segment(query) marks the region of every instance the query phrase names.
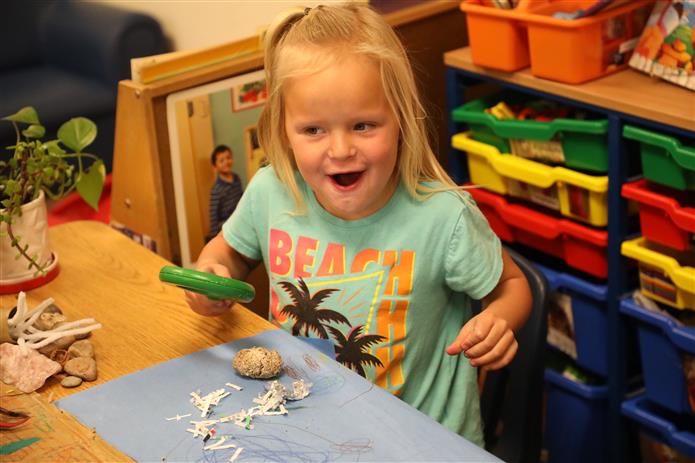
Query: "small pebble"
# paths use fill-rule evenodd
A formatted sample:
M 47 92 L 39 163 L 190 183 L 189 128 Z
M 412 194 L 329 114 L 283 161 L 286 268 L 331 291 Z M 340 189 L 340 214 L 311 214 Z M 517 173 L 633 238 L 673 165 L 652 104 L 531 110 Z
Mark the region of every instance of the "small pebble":
M 66 321 L 65 316 L 59 313 L 47 313 L 43 312 L 36 321 L 33 326 L 39 330 L 48 331 L 52 329 L 57 325 Z
M 64 366 L 64 371 L 70 375 L 79 377 L 87 381 L 94 381 L 97 377 L 97 372 L 96 363 L 94 359 L 86 357 L 77 357 L 66 362 Z
M 61 385 L 66 388 L 71 388 L 79 386 L 83 381 L 82 378 L 75 376 L 67 376 L 61 380 Z
M 68 354 L 70 358 L 81 357 L 85 357 L 94 358 L 95 356 L 94 348 L 92 344 L 89 340 L 80 340 L 74 342 L 68 349 Z
M 50 304 L 44 311 L 43 313 L 54 313 L 61 314 L 63 313 L 61 309 L 56 305 L 54 304 Z

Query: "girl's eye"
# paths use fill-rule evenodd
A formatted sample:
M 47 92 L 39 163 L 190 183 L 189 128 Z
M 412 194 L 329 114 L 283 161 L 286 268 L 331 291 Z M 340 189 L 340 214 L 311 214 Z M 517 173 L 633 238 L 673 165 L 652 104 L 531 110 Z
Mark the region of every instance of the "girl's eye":
M 355 124 L 354 129 L 354 130 L 359 131 L 365 131 L 367 130 L 373 126 L 373 124 L 371 124 L 362 122 L 360 123 Z
M 308 127 L 304 129 L 304 133 L 308 135 L 317 135 L 321 133 L 321 129 L 317 127 Z

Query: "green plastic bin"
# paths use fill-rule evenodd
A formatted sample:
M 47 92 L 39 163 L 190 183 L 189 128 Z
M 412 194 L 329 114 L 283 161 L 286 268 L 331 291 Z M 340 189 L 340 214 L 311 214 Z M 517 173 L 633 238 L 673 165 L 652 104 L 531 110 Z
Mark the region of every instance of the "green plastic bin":
M 453 110 L 452 117 L 454 121 L 468 124 L 474 140 L 493 145 L 502 153 L 513 153 L 512 145 L 516 142 L 530 141 L 535 142 L 546 142 L 561 146 L 565 167 L 599 173 L 606 173 L 608 169 L 608 156 L 607 137 L 608 123 L 607 119 L 579 120 L 559 118 L 549 122 L 544 122 L 529 120 L 499 119 L 484 111 L 502 101 L 510 105 L 523 104 L 527 101 L 538 100 L 509 94 L 503 94 L 491 97 L 473 100 Z
M 623 137 L 640 142 L 640 151 L 643 174 L 648 180 L 680 190 L 695 190 L 695 147 L 685 146 L 676 138 L 630 125 L 626 125 L 623 130 Z

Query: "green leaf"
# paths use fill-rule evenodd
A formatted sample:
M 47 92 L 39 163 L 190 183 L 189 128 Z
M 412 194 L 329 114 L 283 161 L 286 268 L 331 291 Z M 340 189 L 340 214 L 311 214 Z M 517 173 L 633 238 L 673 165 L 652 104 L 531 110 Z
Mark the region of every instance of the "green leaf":
M 3 120 L 29 124 L 40 124 L 37 112 L 32 106 L 28 106 L 21 109 L 16 113 L 10 116 L 4 117 Z
M 98 211 L 98 205 L 105 179 L 105 169 L 103 161 L 99 160 L 94 162 L 88 171 L 79 175 L 76 181 L 76 188 L 81 197 L 96 211 Z
M 54 155 L 62 155 L 66 153 L 60 146 L 58 140 L 53 140 L 48 142 L 44 143 L 44 146 L 48 153 Z
M 90 120 L 83 117 L 76 117 L 61 125 L 58 131 L 58 138 L 64 145 L 76 152 L 81 152 L 84 148 L 92 143 L 96 137 L 97 133 L 97 126 Z
M 45 134 L 45 129 L 43 126 L 36 124 L 32 124 L 24 130 L 22 132 L 23 135 L 28 138 L 42 138 Z
M 4 192 L 8 197 L 12 195 L 21 191 L 21 186 L 19 181 L 12 179 L 8 179 L 5 184 L 5 188 Z

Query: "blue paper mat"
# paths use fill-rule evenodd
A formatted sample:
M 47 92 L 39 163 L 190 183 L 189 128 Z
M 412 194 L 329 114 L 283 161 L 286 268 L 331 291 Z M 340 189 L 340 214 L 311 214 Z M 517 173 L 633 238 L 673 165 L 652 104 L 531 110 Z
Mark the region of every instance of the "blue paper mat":
M 229 422 L 216 425 L 217 436 L 224 435 L 230 442 L 244 448 L 237 461 L 323 461 L 499 461 L 493 456 L 440 425 L 435 421 L 331 359 L 309 345 L 280 330 L 269 330 L 256 336 L 221 345 L 160 364 L 72 395 L 57 402 L 58 406 L 72 414 L 86 426 L 93 427 L 102 438 L 137 461 L 227 462 L 236 449 L 203 450 L 204 442 L 185 430 L 192 427 L 190 420 L 201 421 L 200 411 L 190 403 L 190 393 L 198 390 L 201 396 L 223 387 L 232 393 L 215 406 L 211 418 L 219 418 L 255 406 L 252 400 L 264 391 L 267 381 L 246 379 L 238 375 L 230 365 L 237 350 L 253 346 L 261 346 L 280 351 L 286 366 L 278 381 L 288 386 L 299 377 L 313 384 L 310 395 L 300 401 L 287 403 L 289 415 L 253 417 L 253 429 L 247 430 Z M 228 381 L 244 388 L 241 392 L 225 386 Z M 179 421 L 166 419 L 189 413 L 193 415 Z

